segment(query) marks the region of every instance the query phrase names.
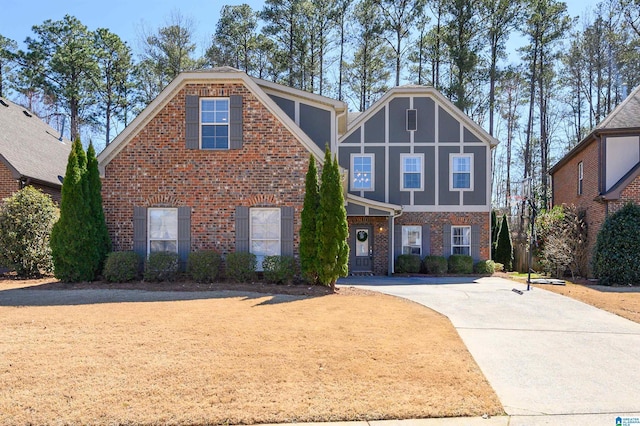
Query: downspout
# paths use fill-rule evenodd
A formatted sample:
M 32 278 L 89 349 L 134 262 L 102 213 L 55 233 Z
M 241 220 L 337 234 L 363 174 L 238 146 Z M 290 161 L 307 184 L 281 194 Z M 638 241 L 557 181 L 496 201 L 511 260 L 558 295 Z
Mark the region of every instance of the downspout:
M 388 264 L 388 276 L 392 276 L 394 272 L 394 263 L 395 255 L 394 251 L 395 243 L 394 239 L 395 235 L 395 219 L 401 217 L 404 211 L 400 210 L 399 214 L 389 215 L 389 227 L 390 238 L 388 238 L 389 243 L 389 247 L 388 251 L 390 254 L 388 257 L 389 266 Z

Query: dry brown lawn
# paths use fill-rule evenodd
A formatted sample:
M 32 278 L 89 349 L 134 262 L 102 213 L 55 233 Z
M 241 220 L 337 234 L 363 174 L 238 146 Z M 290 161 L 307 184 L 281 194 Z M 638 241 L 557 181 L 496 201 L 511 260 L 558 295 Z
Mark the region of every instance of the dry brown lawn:
M 340 289 L 338 294 L 316 296 L 220 293 L 215 297 L 187 301 L 86 304 L 62 306 L 0 306 L 0 425 L 48 424 L 237 424 L 418 418 L 452 416 L 496 415 L 504 413 L 499 401 L 448 319 L 422 306 L 398 298 L 352 289 Z M 47 283 L 0 280 L 0 300 L 7 289 Z
M 640 323 L 640 287 L 615 287 L 594 285 L 587 282 L 577 283 L 566 281 L 566 285 L 544 285 L 534 284 L 533 286 L 537 287 L 570 297 L 599 308 L 608 311 L 635 322 Z M 526 282 L 526 278 L 518 278 L 517 281 Z

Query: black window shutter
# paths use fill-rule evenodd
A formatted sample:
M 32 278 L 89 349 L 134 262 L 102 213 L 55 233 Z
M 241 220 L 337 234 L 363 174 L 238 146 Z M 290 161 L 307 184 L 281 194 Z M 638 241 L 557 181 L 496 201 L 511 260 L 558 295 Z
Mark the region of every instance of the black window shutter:
M 452 254 L 451 251 L 452 250 L 451 245 L 451 225 L 444 225 L 443 230 L 443 253 L 442 255 L 446 258 L 447 258 Z
M 133 226 L 133 232 L 134 236 L 133 241 L 133 251 L 137 253 L 143 260 L 147 255 L 147 209 L 144 207 L 134 207 Z
M 178 251 L 181 269 L 185 269 L 188 256 L 191 250 L 191 242 L 190 238 L 191 224 L 191 207 L 178 207 Z
M 407 127 L 407 131 L 413 131 L 417 130 L 417 110 L 413 109 L 409 109 L 406 111 Z
M 232 95 L 230 98 L 230 127 L 229 131 L 230 143 L 230 149 L 241 149 L 243 142 L 243 116 L 242 112 L 243 103 L 243 99 L 241 95 Z
M 426 224 L 422 224 L 422 255 L 423 259 L 426 256 L 430 255 L 430 225 Z
M 281 208 L 281 256 L 293 256 L 294 246 L 294 208 L 289 206 L 285 206 Z
M 249 208 L 244 206 L 237 206 L 235 211 L 236 233 L 236 246 L 235 248 L 236 252 L 249 252 Z
M 480 248 L 481 238 L 480 225 L 472 225 L 471 228 L 471 242 L 470 240 L 471 246 L 470 253 L 472 257 L 474 262 L 480 261 Z
M 402 254 L 402 226 L 396 224 L 394 230 L 394 261 L 398 256 Z
M 186 149 L 199 149 L 199 97 L 194 95 L 186 95 L 186 104 L 185 108 L 186 114 L 185 123 Z

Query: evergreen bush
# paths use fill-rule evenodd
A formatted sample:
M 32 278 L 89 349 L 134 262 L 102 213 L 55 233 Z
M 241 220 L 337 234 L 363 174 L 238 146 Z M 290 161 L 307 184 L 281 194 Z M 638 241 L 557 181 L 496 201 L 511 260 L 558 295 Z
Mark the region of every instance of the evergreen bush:
M 447 273 L 448 269 L 448 263 L 446 258 L 442 256 L 436 256 L 433 255 L 429 256 L 425 256 L 423 262 L 426 273 L 431 274 L 439 275 Z
M 598 234 L 592 260 L 593 274 L 599 279 L 599 283 L 603 285 L 640 285 L 640 206 L 629 202 L 620 209 L 607 217 Z
M 125 282 L 132 281 L 138 278 L 141 264 L 141 260 L 138 254 L 132 251 L 122 251 L 118 252 L 112 252 L 108 254 L 104 264 L 103 273 L 105 280 L 112 282 Z
M 53 263 L 50 245 L 50 235 L 53 227 L 59 216 L 59 211 L 49 196 L 30 186 L 27 186 L 4 200 L 0 205 L 0 264 L 13 269 L 19 277 L 34 277 L 53 272 Z
M 264 259 L 262 264 L 263 268 L 264 278 L 267 282 L 279 284 L 290 284 L 293 280 L 295 276 L 295 259 L 291 256 L 266 256 Z
M 160 251 L 156 252 L 150 253 L 145 262 L 144 271 L 144 280 L 151 282 L 173 281 L 177 280 L 179 268 L 179 256 L 176 252 Z
M 189 253 L 187 261 L 187 273 L 193 280 L 199 283 L 211 283 L 215 281 L 219 278 L 222 261 L 221 255 L 215 251 L 211 250 L 203 250 Z
M 473 270 L 474 268 L 474 273 L 481 274 L 493 274 L 495 271 L 495 265 L 494 261 L 490 260 L 483 260 L 485 261 L 480 261 L 475 264 Z
M 256 276 L 257 260 L 254 254 L 246 252 L 234 252 L 228 254 L 226 257 L 226 277 L 232 281 L 240 283 L 249 283 L 256 280 Z
M 413 254 L 402 254 L 397 257 L 395 269 L 395 273 L 419 273 L 421 268 L 421 259 L 419 255 Z
M 316 283 L 318 279 L 317 246 L 318 248 L 317 235 L 317 217 L 319 205 L 319 190 L 316 163 L 313 155 L 310 155 L 309 164 L 305 182 L 305 194 L 303 208 L 301 215 L 300 242 L 299 248 L 300 252 L 300 263 L 302 275 L 304 279 L 311 283 Z
M 467 255 L 456 254 L 452 255 L 448 258 L 448 272 L 452 274 L 471 274 L 473 271 L 473 260 L 471 256 Z
M 500 224 L 500 228 L 498 236 L 498 240 L 495 253 L 495 261 L 503 264 L 506 271 L 511 271 L 514 258 L 512 241 L 507 216 L 504 214 Z

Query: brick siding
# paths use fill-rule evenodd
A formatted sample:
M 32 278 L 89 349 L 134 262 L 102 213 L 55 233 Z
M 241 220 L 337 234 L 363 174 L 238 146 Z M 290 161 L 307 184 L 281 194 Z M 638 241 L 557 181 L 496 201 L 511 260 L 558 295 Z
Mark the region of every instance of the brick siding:
M 290 206 L 294 208 L 294 248 L 297 256 L 300 220 L 309 153 L 304 147 L 281 123 L 243 84 L 201 83 L 185 85 L 118 154 L 106 167 L 102 190 L 106 220 L 114 250 L 133 250 L 133 206 L 191 206 L 191 250 L 214 249 L 222 254 L 235 251 L 235 206 L 258 207 L 273 207 Z M 185 99 L 186 95 L 217 96 L 243 95 L 243 145 L 241 150 L 186 150 L 185 145 Z
M 10 196 L 19 189 L 19 182 L 13 178 L 13 176 L 11 172 L 4 163 L 0 160 L 0 201 Z

